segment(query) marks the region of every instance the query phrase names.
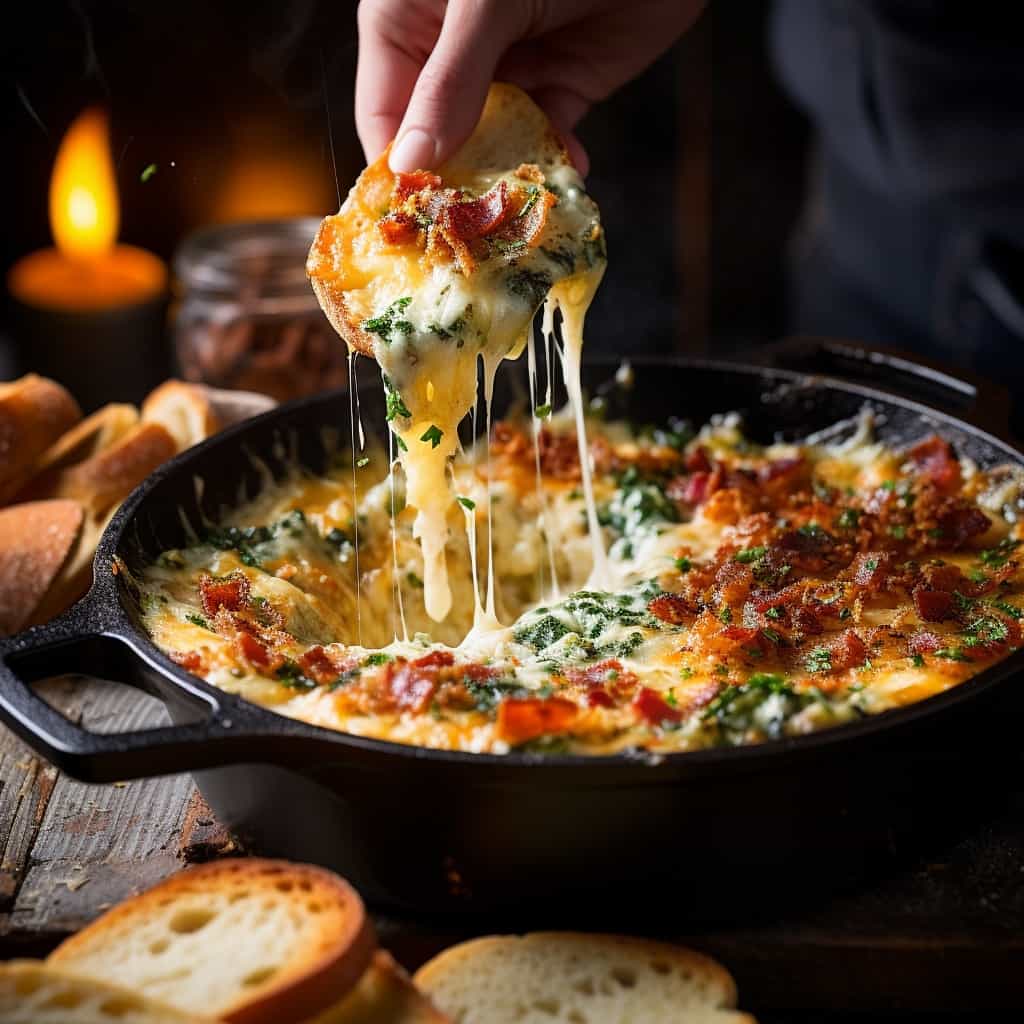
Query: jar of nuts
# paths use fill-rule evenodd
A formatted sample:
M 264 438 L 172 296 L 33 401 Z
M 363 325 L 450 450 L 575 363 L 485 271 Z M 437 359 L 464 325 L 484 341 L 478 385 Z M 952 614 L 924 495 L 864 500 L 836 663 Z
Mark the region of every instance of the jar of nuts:
M 186 239 L 173 261 L 176 276 L 175 343 L 178 361 L 184 378 L 220 387 L 260 392 L 282 401 L 346 384 L 347 351 L 319 307 L 305 272 L 305 258 L 320 221 L 316 217 L 228 224 L 204 229 Z

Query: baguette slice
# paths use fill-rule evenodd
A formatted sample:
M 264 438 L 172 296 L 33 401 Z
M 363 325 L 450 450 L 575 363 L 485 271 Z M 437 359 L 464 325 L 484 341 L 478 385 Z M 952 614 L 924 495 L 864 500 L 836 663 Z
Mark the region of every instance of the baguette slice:
M 378 950 L 371 965 L 360 980 L 359 984 L 338 1004 L 303 1024 L 452 1024 L 450 1018 L 438 1011 L 416 987 L 405 972 L 385 950 Z
M 0 510 L 0 636 L 13 634 L 29 623 L 54 581 L 59 575 L 78 539 L 83 525 L 83 510 L 78 502 L 67 500 L 54 500 L 21 504 Z
M 8 502 L 30 476 L 37 461 L 55 441 L 81 419 L 82 413 L 76 401 L 66 389 L 56 382 L 33 373 L 14 381 L 0 383 L 0 505 Z
M 247 859 L 216 862 L 186 870 L 141 895 L 123 902 L 56 948 L 47 963 L 83 975 L 117 983 L 183 1010 L 241 1024 L 281 1024 L 316 1016 L 353 988 L 370 964 L 375 945 L 374 934 L 358 894 L 339 877 L 323 869 L 273 860 Z
M 216 389 L 200 384 L 171 379 L 165 382 L 148 395 L 142 406 L 142 421 L 158 423 L 165 427 L 174 438 L 181 452 L 230 425 L 273 408 L 276 402 L 268 396 L 251 392 Z
M 621 936 L 555 932 L 482 938 L 454 946 L 423 966 L 414 978 L 418 987 L 459 1024 L 503 1024 L 514 1021 L 523 1024 L 640 1024 L 753 1024 L 753 1017 L 735 1011 L 737 992 L 730 974 L 715 961 L 683 947 Z
M 182 1011 L 105 982 L 73 975 L 38 961 L 14 961 L 0 965 L 0 1020 L 5 1024 L 208 1024 L 213 1024 L 213 1019 Z

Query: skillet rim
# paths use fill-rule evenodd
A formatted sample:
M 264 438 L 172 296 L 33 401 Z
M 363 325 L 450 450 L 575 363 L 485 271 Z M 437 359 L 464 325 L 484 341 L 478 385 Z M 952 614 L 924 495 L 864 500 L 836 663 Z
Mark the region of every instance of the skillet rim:
M 255 426 L 286 418 L 297 410 L 347 397 L 347 387 L 301 397 L 234 425 L 175 456 L 159 467 L 130 493 L 104 531 L 93 562 L 94 582 L 81 604 L 91 620 L 105 609 L 114 616 L 95 630 L 129 645 L 134 655 L 158 669 L 162 678 L 181 690 L 203 691 L 219 708 L 241 707 L 253 721 L 265 721 L 269 730 L 295 741 L 307 740 L 339 745 L 369 755 L 397 755 L 415 760 L 515 770 L 541 767 L 576 774 L 591 765 L 591 772 L 640 766 L 647 772 L 660 769 L 659 774 L 725 765 L 754 767 L 766 759 L 818 753 L 904 728 L 922 719 L 936 718 L 959 704 L 981 696 L 1024 667 L 1024 647 L 963 682 L 917 702 L 802 735 L 743 745 L 671 752 L 633 751 L 602 755 L 513 752 L 502 754 L 440 749 L 360 736 L 294 719 L 219 688 L 177 666 L 131 618 L 118 577 L 109 570 L 138 511 L 152 491 L 168 477 L 185 472 L 204 453 L 244 438 Z M 764 379 L 766 385 L 782 383 L 822 390 L 838 390 L 861 397 L 865 402 L 889 403 L 971 434 L 1024 469 L 1024 452 L 981 427 L 912 398 L 831 375 L 742 362 L 675 355 L 618 357 L 601 355 L 587 361 L 586 368 L 615 368 L 625 361 L 637 366 L 666 366 L 731 373 Z

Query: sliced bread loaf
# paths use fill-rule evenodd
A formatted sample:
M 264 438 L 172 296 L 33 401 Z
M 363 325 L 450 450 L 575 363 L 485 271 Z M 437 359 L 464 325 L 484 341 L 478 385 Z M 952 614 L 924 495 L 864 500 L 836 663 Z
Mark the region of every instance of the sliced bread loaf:
M 16 961 L 0 965 L 0 1020 L 5 1024 L 208 1024 L 213 1024 L 212 1019 L 181 1011 L 105 982 L 76 976 L 38 961 Z
M 311 1018 L 333 1004 L 356 985 L 371 961 L 376 939 L 358 894 L 344 881 L 326 869 L 256 858 L 215 862 L 185 871 L 143 894 L 123 902 L 57 948 L 47 962 L 78 974 L 107 980 L 188 1011 L 242 1024 L 280 1024 Z
M 422 967 L 413 980 L 457 1024 L 638 1024 L 751 1024 L 754 1019 L 735 1010 L 737 996 L 734 982 L 725 969 L 709 958 L 682 947 L 620 936 L 554 932 L 482 938 L 452 947 Z

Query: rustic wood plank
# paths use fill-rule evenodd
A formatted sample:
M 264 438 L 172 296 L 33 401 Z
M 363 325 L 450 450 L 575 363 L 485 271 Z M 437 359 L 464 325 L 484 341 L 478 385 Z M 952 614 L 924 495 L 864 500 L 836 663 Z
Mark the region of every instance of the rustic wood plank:
M 24 940 L 36 944 L 59 940 L 126 896 L 159 882 L 181 866 L 178 853 L 188 802 L 195 786 L 187 775 L 104 786 L 91 786 L 45 769 L 37 770 L 40 777 L 49 771 L 52 791 L 44 804 L 41 798 L 46 790 L 37 784 L 29 791 L 39 796 L 22 800 L 12 820 L 11 837 L 19 839 L 15 849 L 9 838 L 13 902 L 0 918 L 0 930 L 10 946 Z M 162 704 L 130 688 L 98 681 L 83 684 L 73 676 L 49 682 L 42 691 L 47 700 L 64 713 L 97 732 L 152 727 L 167 721 Z M 30 832 L 31 842 L 21 837 Z

